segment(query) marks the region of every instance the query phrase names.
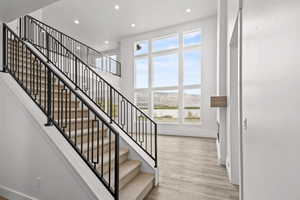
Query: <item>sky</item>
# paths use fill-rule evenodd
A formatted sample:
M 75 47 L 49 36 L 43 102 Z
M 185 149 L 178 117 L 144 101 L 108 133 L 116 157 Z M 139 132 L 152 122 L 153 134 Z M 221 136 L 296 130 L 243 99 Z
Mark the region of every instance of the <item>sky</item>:
M 154 75 L 153 80 L 153 86 L 155 87 L 178 86 L 178 75 L 179 71 L 178 54 L 166 54 L 168 55 L 153 56 L 152 60 L 153 64 Z M 202 52 L 198 48 L 193 50 L 186 50 L 183 52 L 184 64 L 184 85 L 201 84 L 201 74 Z M 148 87 L 148 67 L 149 63 L 148 58 L 137 58 L 135 62 L 137 75 L 136 78 L 136 88 L 144 88 Z M 172 49 L 178 47 L 178 39 L 177 35 L 166 38 L 162 38 L 157 40 L 153 40 L 153 51 L 156 52 L 163 50 Z M 202 38 L 200 32 L 194 32 L 190 33 L 184 34 L 184 46 L 189 46 L 197 44 L 202 43 Z M 149 50 L 149 46 L 148 41 L 143 41 L 138 43 L 142 47 L 139 51 L 135 51 L 135 55 L 139 55 L 146 54 Z

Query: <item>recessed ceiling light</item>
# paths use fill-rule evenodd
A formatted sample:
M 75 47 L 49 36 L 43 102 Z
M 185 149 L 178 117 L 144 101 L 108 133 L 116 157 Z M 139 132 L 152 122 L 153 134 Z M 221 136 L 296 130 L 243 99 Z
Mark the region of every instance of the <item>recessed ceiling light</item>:
M 120 8 L 120 6 L 119 5 L 115 5 L 114 9 L 115 7 L 115 10 L 119 10 Z
M 74 21 L 75 24 L 79 24 L 80 23 L 79 20 L 74 20 Z
M 131 27 L 135 27 L 136 26 L 133 22 L 133 24 L 131 24 Z
M 191 11 L 191 8 L 187 8 L 186 11 L 188 13 L 192 12 Z
M 109 44 L 109 41 L 105 40 L 107 41 L 104 41 L 105 44 Z

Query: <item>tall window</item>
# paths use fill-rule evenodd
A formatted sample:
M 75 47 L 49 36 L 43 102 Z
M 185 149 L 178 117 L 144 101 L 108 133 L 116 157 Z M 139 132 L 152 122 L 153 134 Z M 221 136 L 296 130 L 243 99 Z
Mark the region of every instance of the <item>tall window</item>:
M 201 108 L 202 62 L 202 49 L 203 39 L 200 29 L 195 31 L 183 32 L 173 34 L 147 40 L 139 41 L 134 44 L 135 82 L 135 102 L 139 107 L 153 117 L 159 122 L 164 123 L 199 123 L 201 120 Z

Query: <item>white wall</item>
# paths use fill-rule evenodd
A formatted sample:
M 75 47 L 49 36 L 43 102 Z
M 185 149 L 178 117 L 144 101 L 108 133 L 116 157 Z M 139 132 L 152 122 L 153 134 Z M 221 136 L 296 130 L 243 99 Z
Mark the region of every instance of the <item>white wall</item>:
M 97 178 L 91 173 L 89 169 L 71 147 L 54 127 L 45 128 L 44 124 L 46 120 L 46 118 L 32 101 L 8 74 L 1 73 L 0 80 L 0 132 L 1 136 L 0 145 L 0 158 L 1 162 L 0 169 L 0 195 L 12 199 L 21 199 L 62 200 L 71 199 L 78 200 L 87 199 L 91 200 L 100 199 L 112 199 Z
M 243 51 L 244 117 L 248 119 L 248 129 L 244 132 L 245 146 L 244 150 L 245 182 L 245 200 L 300 200 L 300 174 L 299 172 L 300 166 L 299 151 L 300 153 L 299 114 L 300 92 L 299 94 L 300 78 L 300 5 L 300 0 L 269 0 L 265 1 L 257 0 L 244 0 L 243 13 Z
M 190 30 L 200 27 L 203 32 L 204 40 L 203 53 L 204 51 L 203 75 L 202 80 L 203 84 L 202 91 L 203 98 L 202 115 L 203 120 L 201 125 L 158 125 L 158 132 L 161 134 L 184 135 L 208 137 L 216 137 L 216 110 L 211 108 L 210 107 L 210 96 L 216 95 L 216 49 L 217 45 L 216 41 L 217 37 L 217 31 L 216 16 L 212 16 L 207 18 L 184 24 L 170 27 L 126 38 L 121 41 L 121 55 L 122 69 L 121 88 L 123 93 L 133 101 L 134 83 L 134 63 L 133 52 L 134 42 L 141 40 L 157 37 L 176 32 Z
M 20 15 L 18 18 L 14 19 L 14 20 L 7 23 L 10 28 L 14 31 L 15 31 L 15 33 L 19 34 L 19 17 L 21 17 Z M 27 14 L 39 20 L 42 20 L 43 16 L 42 13 L 42 9 L 41 9 L 34 11 L 30 13 Z

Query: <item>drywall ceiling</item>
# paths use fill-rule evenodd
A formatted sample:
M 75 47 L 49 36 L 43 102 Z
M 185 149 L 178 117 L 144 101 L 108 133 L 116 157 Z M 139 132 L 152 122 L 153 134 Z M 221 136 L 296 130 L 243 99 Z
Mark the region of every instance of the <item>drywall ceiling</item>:
M 120 39 L 127 36 L 149 31 L 206 17 L 217 14 L 217 0 L 62 0 L 43 9 L 43 20 L 47 23 L 96 48 L 102 50 L 114 48 Z M 192 9 L 190 13 L 185 12 L 188 8 Z M 115 5 L 119 5 L 119 10 L 115 10 Z M 73 20 L 79 20 L 79 24 L 75 24 Z M 134 28 L 130 27 L 133 22 L 136 26 Z M 104 44 L 105 41 L 109 41 L 109 44 Z
M 42 8 L 54 2 L 59 1 L 57 0 L 1 0 L 0 3 L 0 20 L 4 22 L 9 22 L 21 16 L 34 11 L 38 9 Z

